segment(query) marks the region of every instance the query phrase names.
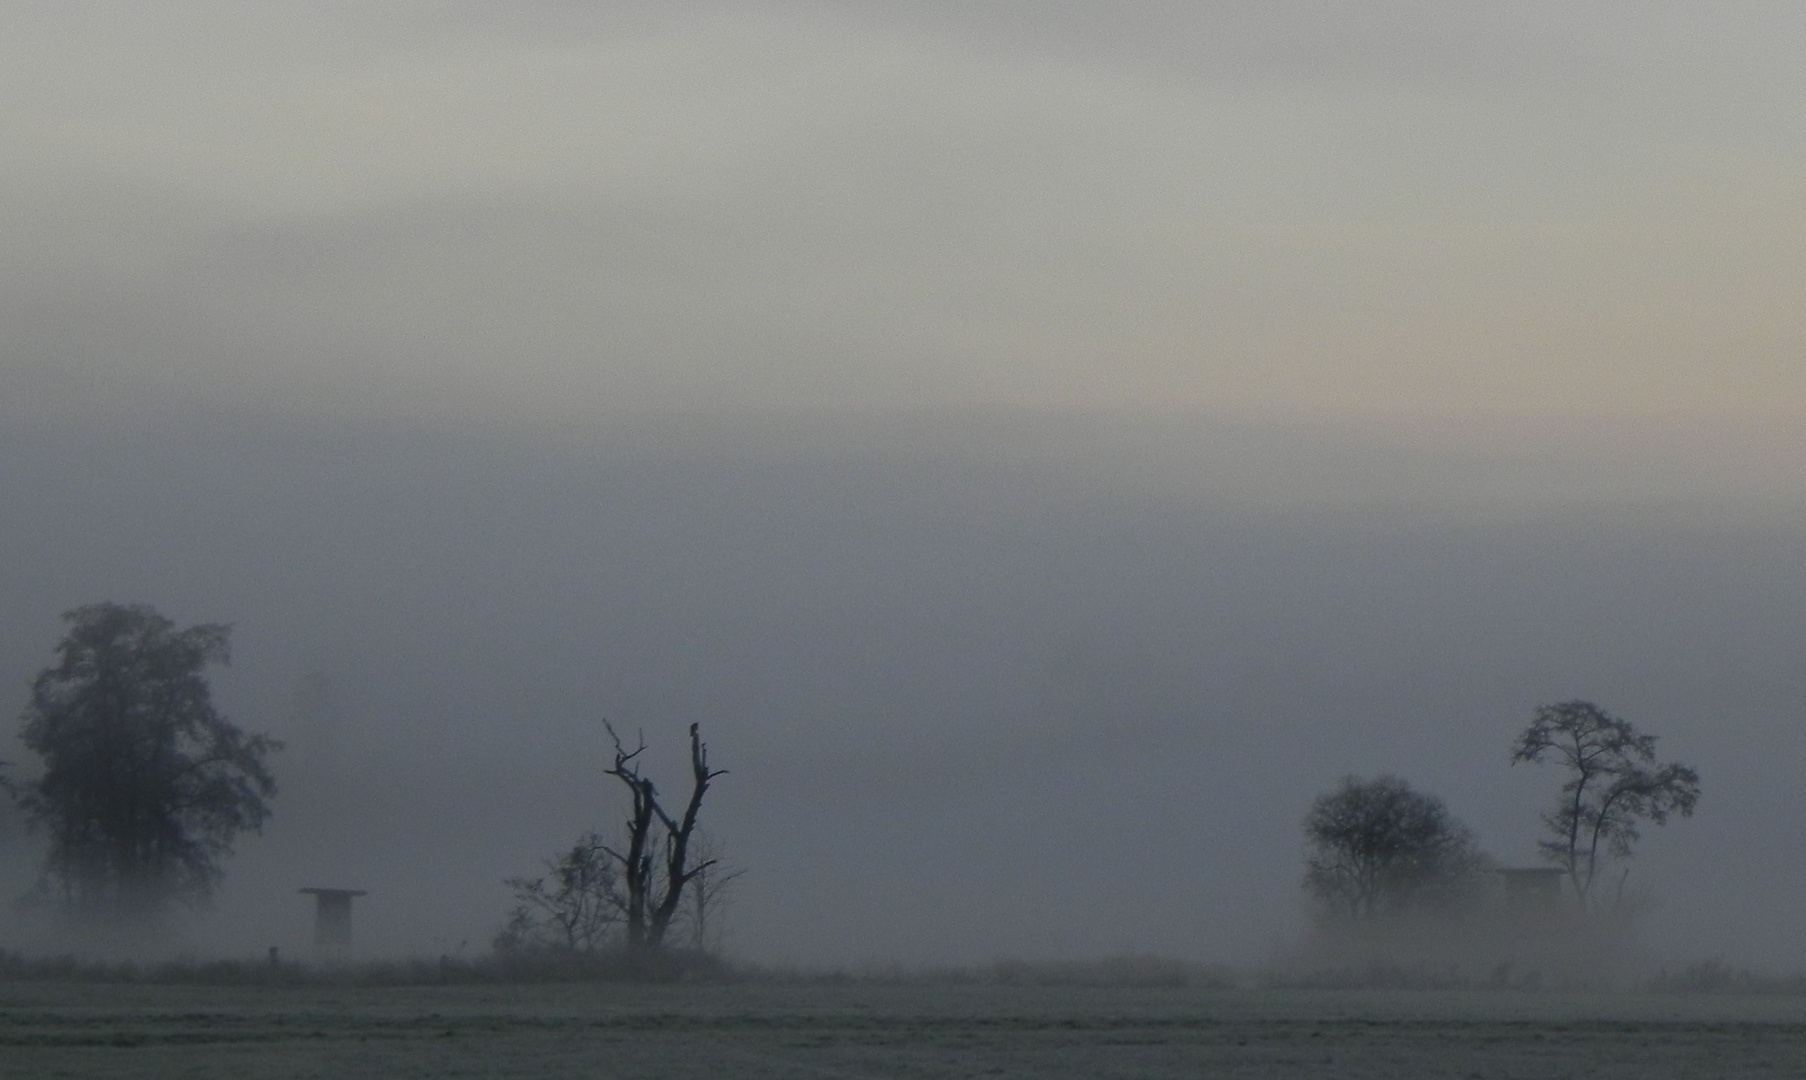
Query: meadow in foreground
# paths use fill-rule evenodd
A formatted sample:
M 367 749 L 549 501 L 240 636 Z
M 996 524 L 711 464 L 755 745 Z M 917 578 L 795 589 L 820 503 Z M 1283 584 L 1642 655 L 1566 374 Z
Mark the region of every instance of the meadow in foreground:
M 820 985 L 574 985 L 397 987 L 237 987 L 0 983 L 0 1062 L 6 1077 L 229 1077 L 252 1080 L 316 1077 L 714 1077 L 1193 1077 L 1772 1077 L 1795 1076 L 1806 1057 L 1806 1001 L 1796 998 L 1565 995 L 1555 994 Z

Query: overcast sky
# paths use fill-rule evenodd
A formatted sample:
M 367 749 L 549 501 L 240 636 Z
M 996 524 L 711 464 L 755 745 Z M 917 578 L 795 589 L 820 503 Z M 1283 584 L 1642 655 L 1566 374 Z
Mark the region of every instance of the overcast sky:
M 1706 775 L 1700 816 L 1646 842 L 1672 953 L 1806 958 L 1806 931 L 1787 907 L 1806 885 L 1799 637 L 1806 468 L 1806 7 L 1790 2 L 770 3 L 15 3 L 0 6 L 0 543 L 0 673 L 19 702 L 71 606 L 97 599 L 152 601 L 180 620 L 235 622 L 239 658 L 222 691 L 240 722 L 290 739 L 272 832 L 245 845 L 217 915 L 235 947 L 306 940 L 293 885 L 360 885 L 388 942 L 426 952 L 487 934 L 505 901 L 498 883 L 617 813 L 596 774 L 605 714 L 671 745 L 700 720 L 726 768 L 717 829 L 748 868 L 736 929 L 749 955 L 816 962 L 1149 950 L 1249 960 L 1297 928 L 1298 817 L 1342 773 L 1392 771 L 1444 794 L 1505 862 L 1524 862 L 1555 777 L 1503 767 L 1510 739 L 1538 702 L 1590 696 L 1642 722 Z M 331 720 L 294 712 L 294 688 L 313 671 L 337 687 Z
M 1258 413 L 1800 413 L 1806 402 L 1798 297 L 1806 290 L 1804 11 L 1791 2 L 1406 2 L 853 4 L 309 3 L 8 3 L 0 17 L 0 194 L 8 208 L 5 394 L 70 403 L 157 397 L 483 417 L 627 408 L 968 403 L 1230 409 Z

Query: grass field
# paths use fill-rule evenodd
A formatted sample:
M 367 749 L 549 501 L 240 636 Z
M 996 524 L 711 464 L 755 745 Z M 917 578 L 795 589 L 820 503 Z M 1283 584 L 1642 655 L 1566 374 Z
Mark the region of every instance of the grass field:
M 1586 996 L 1548 994 L 1212 990 L 1034 989 L 1001 987 L 536 985 L 379 988 L 126 986 L 60 983 L 0 983 L 0 1077 L 270 1078 L 447 1077 L 819 1078 L 824 1077 L 1436 1077 L 1545 1079 L 1561 1077 L 1797 1077 L 1806 1071 L 1806 1002 L 1796 998 Z

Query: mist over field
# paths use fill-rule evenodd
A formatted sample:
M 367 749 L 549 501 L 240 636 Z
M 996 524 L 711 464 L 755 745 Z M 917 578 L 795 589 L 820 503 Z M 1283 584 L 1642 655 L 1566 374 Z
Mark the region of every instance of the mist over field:
M 1765 0 L 1613 4 L 1294 0 L 1023 4 L 670 0 L 655 3 L 17 0 L 0 13 L 0 754 L 20 781 L 36 775 L 13 722 L 65 629 L 60 613 L 101 601 L 150 604 L 180 625 L 231 623 L 233 664 L 212 677 L 230 719 L 284 740 L 269 828 L 240 838 L 212 907 L 148 950 L 309 956 L 314 916 L 301 886 L 362 888 L 354 922 L 367 955 L 472 956 L 490 948 L 515 878 L 624 814 L 603 721 L 647 739 L 646 768 L 668 793 L 682 787 L 687 726 L 698 723 L 718 769 L 701 821 L 738 868 L 726 948 L 754 962 L 813 966 L 1146 956 L 1263 965 L 1309 941 L 1301 818 L 1346 776 L 1394 775 L 1445 803 L 1497 863 L 1529 867 L 1560 769 L 1507 764 L 1537 706 L 1585 698 L 1658 737 L 1660 758 L 1700 770 L 1698 815 L 1644 831 L 1631 866 L 1642 959 L 1806 969 L 1802 619 L 1806 612 L 1806 261 L 1806 5 Z M 32 884 L 43 849 L 0 809 L 0 897 Z M 0 905 L 0 949 L 64 947 Z
M 508 900 L 500 882 L 622 814 L 600 721 L 645 732 L 653 775 L 679 783 L 686 725 L 700 723 L 721 777 L 703 819 L 746 873 L 729 914 L 731 952 L 768 963 L 943 962 L 1146 953 L 1258 963 L 1301 934 L 1302 812 L 1344 774 L 1395 773 L 1442 797 L 1505 865 L 1533 865 L 1538 820 L 1561 780 L 1555 770 L 1507 766 L 1509 744 L 1537 704 L 1586 696 L 1632 719 L 1705 776 L 1700 815 L 1645 834 L 1630 882 L 1659 901 L 1642 934 L 1653 956 L 1806 963 L 1806 937 L 1787 906 L 1806 881 L 1792 836 L 1803 807 L 1795 713 L 1806 685 L 1791 642 L 1805 595 L 1793 435 L 1757 428 L 1730 442 L 1672 429 L 1399 430 L 1170 416 L 999 412 L 638 417 L 531 432 L 191 410 L 80 418 L 9 415 L 0 430 L 0 679 L 14 710 L 60 632 L 59 611 L 95 599 L 153 602 L 178 622 L 231 621 L 235 659 L 214 681 L 232 719 L 289 743 L 272 763 L 282 785 L 266 835 L 242 837 L 213 911 L 181 940 L 205 953 L 305 952 L 312 926 L 303 884 L 368 888 L 356 917 L 366 950 L 431 955 L 486 950 Z M 12 862 L 36 850 L 9 828 Z

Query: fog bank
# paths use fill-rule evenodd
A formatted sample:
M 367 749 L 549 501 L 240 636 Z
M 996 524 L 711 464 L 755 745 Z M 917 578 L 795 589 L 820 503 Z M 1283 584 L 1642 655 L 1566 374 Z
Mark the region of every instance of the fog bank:
M 539 431 L 186 411 L 7 419 L 0 433 L 0 684 L 14 711 L 59 634 L 58 612 L 91 600 L 149 601 L 180 622 L 233 622 L 235 662 L 215 684 L 235 720 L 286 739 L 275 817 L 264 836 L 243 839 L 213 913 L 193 933 L 204 950 L 306 949 L 310 927 L 303 884 L 367 888 L 357 916 L 368 949 L 427 954 L 485 949 L 507 902 L 501 881 L 622 812 L 604 769 L 602 718 L 646 734 L 653 771 L 678 782 L 685 726 L 700 722 L 723 776 L 704 818 L 747 872 L 730 916 L 734 952 L 775 962 L 946 961 L 1155 952 L 1199 959 L 1258 960 L 1301 928 L 1299 817 L 1342 774 L 1392 772 L 1444 797 L 1502 862 L 1531 863 L 1539 814 L 1561 781 L 1554 771 L 1507 767 L 1508 745 L 1538 703 L 1586 696 L 1633 720 L 1705 776 L 1700 816 L 1645 835 L 1632 877 L 1661 900 L 1645 935 L 1657 951 L 1806 966 L 1806 932 L 1783 914 L 1806 881 L 1793 839 L 1806 738 L 1792 721 L 1806 692 L 1794 645 L 1806 591 L 1797 446 L 1785 432 L 1713 437 L 1655 426 L 1587 432 L 1530 426 L 1403 431 L 1172 415 L 988 412 L 640 417 Z

